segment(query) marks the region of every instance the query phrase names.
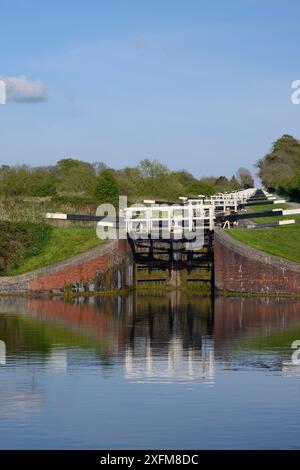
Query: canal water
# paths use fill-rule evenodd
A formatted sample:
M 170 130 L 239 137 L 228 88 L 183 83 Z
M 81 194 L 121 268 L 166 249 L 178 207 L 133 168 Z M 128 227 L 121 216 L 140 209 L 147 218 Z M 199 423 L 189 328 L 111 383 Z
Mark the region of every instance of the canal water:
M 144 295 L 108 298 L 89 298 L 66 302 L 62 300 L 7 298 L 0 298 L 0 449 L 130 449 L 135 448 L 192 449 L 300 449 L 300 365 L 296 366 L 297 352 L 291 348 L 292 341 L 300 340 L 300 301 L 259 298 L 223 297 L 212 299 L 175 293 L 157 296 Z M 294 351 L 294 361 L 290 360 Z

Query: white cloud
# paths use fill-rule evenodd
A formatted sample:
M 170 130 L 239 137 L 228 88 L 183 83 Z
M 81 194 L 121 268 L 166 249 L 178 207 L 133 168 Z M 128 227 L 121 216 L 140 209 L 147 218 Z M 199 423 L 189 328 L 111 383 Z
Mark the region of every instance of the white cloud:
M 41 102 L 46 101 L 47 95 L 45 86 L 42 81 L 36 80 L 32 80 L 28 79 L 24 74 L 19 76 L 7 77 L 0 77 L 5 82 L 6 86 L 6 102 L 13 101 L 21 103 L 28 103 Z

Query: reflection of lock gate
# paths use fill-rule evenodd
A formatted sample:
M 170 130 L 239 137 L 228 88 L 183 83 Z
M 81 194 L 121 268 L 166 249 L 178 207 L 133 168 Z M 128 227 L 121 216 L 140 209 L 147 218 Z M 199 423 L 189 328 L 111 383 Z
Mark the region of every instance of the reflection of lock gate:
M 150 340 L 144 344 L 140 344 L 140 349 L 136 352 L 129 345 L 126 349 L 125 360 L 125 367 L 126 377 L 130 380 L 146 381 L 148 380 L 162 382 L 194 380 L 202 380 L 204 383 L 213 384 L 215 380 L 215 360 L 213 339 L 203 336 L 201 343 L 201 350 L 190 347 L 187 351 L 184 347 L 182 338 L 174 337 L 168 342 L 168 351 L 164 358 L 153 353 Z M 145 359 L 142 362 L 141 357 Z

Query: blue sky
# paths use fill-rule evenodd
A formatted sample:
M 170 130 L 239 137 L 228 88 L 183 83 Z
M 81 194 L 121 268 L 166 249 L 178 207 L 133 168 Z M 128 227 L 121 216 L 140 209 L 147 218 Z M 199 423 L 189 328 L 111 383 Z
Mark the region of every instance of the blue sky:
M 32 165 L 51 164 L 68 155 L 88 161 L 103 161 L 116 168 L 135 164 L 143 158 L 156 158 L 173 169 L 186 168 L 197 176 L 225 174 L 230 177 L 241 165 L 253 169 L 253 164 L 268 151 L 272 142 L 286 132 L 300 138 L 300 107 L 291 103 L 291 82 L 300 78 L 299 39 L 300 2 L 292 0 L 150 0 L 62 0 L 58 1 L 14 0 L 14 2 L 1 1 L 0 77 L 25 77 L 30 81 L 40 81 L 47 93 L 47 99 L 23 102 L 11 101 L 0 108 L 1 163 L 12 164 L 25 162 Z

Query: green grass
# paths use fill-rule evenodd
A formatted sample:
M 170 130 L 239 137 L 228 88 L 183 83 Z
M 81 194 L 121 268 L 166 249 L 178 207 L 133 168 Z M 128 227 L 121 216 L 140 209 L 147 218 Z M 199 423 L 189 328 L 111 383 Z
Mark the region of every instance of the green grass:
M 42 267 L 53 264 L 57 262 L 62 261 L 72 256 L 83 252 L 103 242 L 96 237 L 96 228 L 84 227 L 78 227 L 75 226 L 66 228 L 52 227 L 49 235 L 39 250 L 37 254 L 30 253 L 18 262 L 17 266 L 13 268 L 6 273 L 8 275 L 15 275 L 23 273 Z
M 50 212 L 78 213 L 89 214 L 95 214 L 97 204 L 89 198 L 81 196 L 73 197 L 75 196 L 33 197 L 14 197 L 7 198 L 0 196 L 0 219 L 12 222 L 38 222 L 43 223 L 45 218 L 45 213 Z
M 296 223 L 291 225 L 271 227 L 269 228 L 256 229 L 236 228 L 229 231 L 228 232 L 233 238 L 265 252 L 291 260 L 300 263 L 300 216 L 289 216 L 290 219 L 295 219 Z M 283 218 L 278 217 L 282 220 Z
M 300 215 L 290 215 L 288 216 L 277 216 L 265 218 L 256 218 L 252 220 L 258 224 L 270 222 L 287 219 L 295 219 L 295 224 L 257 229 L 235 228 L 227 232 L 235 239 L 267 253 L 300 263 Z M 290 209 L 291 207 L 288 203 L 282 203 L 284 204 L 253 206 L 248 207 L 248 214 L 253 213 L 269 211 L 273 209 Z
M 288 209 L 290 208 L 288 204 L 284 203 L 280 204 L 276 204 L 252 206 L 247 207 L 247 211 L 249 214 L 252 213 L 257 213 L 261 212 L 272 211 L 275 209 Z M 265 223 L 273 221 L 283 220 L 282 216 L 275 216 L 273 217 L 269 217 L 257 218 L 251 219 L 255 222 L 259 224 L 260 223 Z

